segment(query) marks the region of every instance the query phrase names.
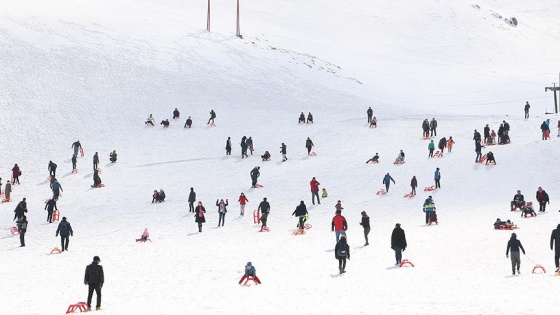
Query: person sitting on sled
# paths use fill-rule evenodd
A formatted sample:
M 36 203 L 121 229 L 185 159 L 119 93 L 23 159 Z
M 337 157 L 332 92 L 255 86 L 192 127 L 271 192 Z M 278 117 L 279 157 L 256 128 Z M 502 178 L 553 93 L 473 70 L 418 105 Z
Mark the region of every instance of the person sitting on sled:
M 324 188 L 322 188 L 322 198 L 327 198 L 328 196 L 327 190 Z
M 145 242 L 149 240 L 149 233 L 146 227 L 144 231 L 142 234 L 140 239 L 136 239 L 136 242 Z
M 254 266 L 253 266 L 251 262 L 248 262 L 245 267 L 245 272 L 241 279 L 240 278 L 239 284 L 240 284 L 248 277 L 252 277 L 257 284 L 261 284 L 261 283 L 260 279 L 256 276 L 256 270 Z
M 265 151 L 265 152 L 261 157 L 263 161 L 265 161 L 270 160 L 271 156 L 269 152 L 270 151 Z
M 532 202 L 527 202 L 527 203 L 522 209 L 522 213 L 521 217 L 527 217 L 527 215 L 531 215 L 532 217 L 537 215 L 533 207 L 532 206 Z

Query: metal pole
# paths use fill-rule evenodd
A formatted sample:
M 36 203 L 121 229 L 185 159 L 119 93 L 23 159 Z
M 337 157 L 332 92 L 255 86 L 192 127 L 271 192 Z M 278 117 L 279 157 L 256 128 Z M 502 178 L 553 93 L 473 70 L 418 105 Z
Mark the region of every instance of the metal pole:
M 237 37 L 242 38 L 242 36 L 240 30 L 240 11 L 239 0 L 237 0 L 237 18 L 236 35 Z
M 556 84 L 554 83 L 553 82 L 553 87 L 554 87 L 553 91 L 554 97 L 555 109 L 555 113 L 558 113 L 558 109 L 557 98 L 556 91 L 557 93 L 555 86 L 556 88 Z M 559 92 L 560 94 L 560 91 Z
M 207 17 L 207 31 L 210 32 L 210 0 L 208 0 Z

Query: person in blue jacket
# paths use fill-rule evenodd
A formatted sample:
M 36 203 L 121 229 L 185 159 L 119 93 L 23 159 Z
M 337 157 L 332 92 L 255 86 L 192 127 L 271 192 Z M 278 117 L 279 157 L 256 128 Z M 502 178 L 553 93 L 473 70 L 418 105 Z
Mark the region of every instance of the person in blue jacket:
M 53 194 L 53 198 L 52 199 L 56 200 L 54 201 L 58 200 L 60 193 L 60 191 L 64 191 L 63 190 L 60 184 L 56 179 L 53 184 L 51 186 Z
M 69 240 L 69 236 L 73 236 L 73 231 L 69 222 L 68 222 L 66 217 L 63 217 L 61 222 L 60 222 L 56 231 L 56 235 L 57 237 L 60 233 L 61 239 L 61 251 L 67 251 L 68 249 Z
M 254 266 L 253 266 L 251 262 L 248 262 L 245 267 L 245 272 L 241 279 L 240 278 L 239 284 L 241 284 L 248 276 L 252 277 L 257 284 L 261 284 L 261 283 L 260 279 L 256 276 L 256 270 Z
M 431 158 L 433 158 L 433 154 L 435 147 L 434 141 L 432 139 L 428 145 L 429 153 L 428 157 Z
M 425 221 L 427 225 L 430 221 L 431 212 L 435 211 L 436 207 L 435 208 L 435 204 L 432 198 L 432 196 L 429 196 L 425 201 L 423 206 L 423 210 L 425 213 Z
M 434 174 L 435 188 L 441 188 L 440 183 L 441 174 L 440 173 L 440 169 L 438 168 L 436 168 L 436 172 L 435 170 Z
M 388 173 L 384 176 L 383 180 L 383 184 L 385 185 L 387 193 L 389 190 L 390 182 L 393 181 L 391 182 L 395 183 L 394 179 L 391 177 L 389 173 Z

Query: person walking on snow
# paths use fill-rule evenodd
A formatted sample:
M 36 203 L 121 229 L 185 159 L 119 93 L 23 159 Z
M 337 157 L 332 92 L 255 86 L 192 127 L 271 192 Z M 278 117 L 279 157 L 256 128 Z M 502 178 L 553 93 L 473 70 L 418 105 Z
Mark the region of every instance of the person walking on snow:
M 196 200 L 196 193 L 194 191 L 193 187 L 191 187 L 188 199 L 189 205 L 189 212 L 195 212 L 194 207 L 194 203 Z
M 180 117 L 180 113 L 176 107 L 175 110 L 173 112 L 173 119 L 179 119 Z
M 49 199 L 45 205 L 45 208 L 43 209 L 47 210 L 48 214 L 47 218 L 47 222 L 52 223 L 52 219 L 53 211 L 56 210 L 58 211 L 55 199 Z
M 93 157 L 93 169 L 94 171 L 98 169 L 99 160 L 98 153 L 99 152 L 95 152 L 94 156 Z
M 538 187 L 538 191 L 536 193 L 536 198 L 539 203 L 539 212 L 545 212 L 547 202 L 548 204 L 550 203 L 548 194 L 541 188 L 543 187 Z
M 305 145 L 307 149 L 308 153 L 309 156 L 311 154 L 311 150 L 314 145 L 311 139 L 308 137 L 306 141 L 306 144 Z
M 254 148 L 253 143 L 252 137 L 248 137 L 246 141 L 246 144 L 249 150 L 251 155 L 253 155 Z
M 369 124 L 371 124 L 372 119 L 373 115 L 373 111 L 371 107 L 369 107 L 367 111 L 368 121 Z
M 54 177 L 56 177 L 56 171 L 57 165 L 51 161 L 49 161 L 48 168 L 49 172 L 49 176 Z
M 205 223 L 205 218 L 204 214 L 206 211 L 203 205 L 202 204 L 199 200 L 198 205 L 195 210 L 195 221 L 198 225 L 199 232 L 202 232 L 202 224 Z
M 260 232 L 267 230 L 267 220 L 269 213 L 269 211 L 263 211 L 260 218 L 261 223 L 261 227 Z
M 240 205 L 240 215 L 243 216 L 244 216 L 245 206 L 249 201 L 244 194 L 245 193 L 241 193 L 239 197 L 238 201 Z
M 411 180 L 411 184 L 410 184 L 412 189 L 411 193 L 414 195 L 416 195 L 416 190 L 417 186 L 418 186 L 416 177 L 414 175 L 413 178 Z
M 430 140 L 430 143 L 428 144 L 429 154 L 428 156 L 429 158 L 433 158 L 433 153 L 435 148 L 435 144 L 433 140 Z
M 339 263 L 339 273 L 341 274 L 345 273 L 346 261 L 347 259 L 350 260 L 350 247 L 347 243 L 347 240 L 345 235 L 343 235 L 337 242 L 335 246 L 335 258 L 338 259 Z
M 302 200 L 295 210 L 292 214 L 293 215 L 299 218 L 298 224 L 297 227 L 302 230 L 303 229 L 304 229 L 305 216 L 309 215 L 308 214 L 308 210 L 307 212 L 306 206 L 303 200 Z
M 344 209 L 341 204 L 341 200 L 338 200 L 335 206 L 335 211 L 342 211 Z
M 451 135 L 447 141 L 448 154 L 449 153 L 451 153 L 452 148 L 455 143 L 452 138 Z
M 247 157 L 248 157 L 247 152 L 247 145 L 246 140 L 247 140 L 246 136 L 243 136 L 241 140 L 240 147 L 241 145 L 242 154 L 242 158 Z
M 521 243 L 517 238 L 517 237 L 516 233 L 512 233 L 511 237 L 507 244 L 506 254 L 506 258 L 507 258 L 511 248 L 511 258 L 512 270 L 512 274 L 515 275 L 516 268 L 518 275 L 520 272 L 520 248 L 523 253 L 525 256 L 525 251 Z
M 213 125 L 214 123 L 214 121 L 216 117 L 216 112 L 215 114 L 214 110 L 211 110 L 210 113 L 210 117 L 207 124 L 210 124 L 211 121 Z
M 400 224 L 398 223 L 397 223 L 392 233 L 391 238 L 391 249 L 395 250 L 396 265 L 395 263 L 396 266 L 400 264 L 402 260 L 402 252 L 406 249 L 407 245 L 407 243 L 404 230 L 402 229 Z
M 15 185 L 17 181 L 18 186 L 20 184 L 19 177 L 21 175 L 21 171 L 18 165 L 19 164 L 15 164 L 13 168 L 12 169 L 12 184 Z
M 250 174 L 252 181 L 252 188 L 256 188 L 258 187 L 257 184 L 258 177 L 260 176 L 260 167 L 258 166 L 254 167 L 250 173 Z
M 72 149 L 73 147 L 74 155 L 77 156 L 78 156 L 79 151 L 82 147 L 79 140 L 75 142 L 74 142 L 71 147 Z M 150 116 L 151 118 L 151 115 Z
M 361 220 L 360 224 L 363 228 L 364 230 L 364 234 L 365 240 L 366 242 L 364 246 L 369 246 L 368 235 L 370 231 L 370 222 L 369 217 L 366 212 L 367 211 L 362 211 L 361 214 Z
M 216 205 L 218 208 L 219 215 L 219 219 L 218 226 L 220 226 L 220 222 L 221 222 L 221 226 L 224 226 L 225 220 L 225 216 L 227 212 L 228 200 L 227 198 L 225 202 L 224 201 L 222 198 L 220 201 L 216 200 Z
M 528 119 L 529 117 L 529 113 L 530 105 L 528 101 L 527 101 L 524 107 L 525 117 L 523 118 Z
M 550 249 L 553 250 L 553 244 L 554 246 L 555 253 L 554 260 L 555 260 L 556 272 L 560 272 L 560 224 L 558 224 L 556 229 L 553 230 L 551 235 L 550 242 Z
M 284 162 L 288 160 L 287 155 L 286 157 L 287 151 L 287 147 L 284 142 L 283 144 L 282 142 L 280 149 L 281 149 L 280 153 L 282 154 L 282 162 Z
M 60 232 L 61 240 L 61 251 L 67 251 L 68 249 L 69 240 L 69 236 L 73 236 L 73 231 L 71 226 L 66 217 L 63 217 L 61 222 L 60 222 L 56 231 L 57 238 Z
M 257 211 L 260 211 L 262 213 L 266 212 L 270 212 L 271 207 L 265 196 L 263 199 L 263 201 L 261 201 L 258 207 Z
M 75 171 L 76 169 L 77 160 L 77 156 L 74 154 L 71 159 L 72 165 L 72 170 Z
M 484 135 L 484 139 L 485 143 L 490 143 L 490 128 L 488 124 L 487 123 L 483 130 Z
M 189 116 L 185 123 L 184 128 L 191 128 L 192 126 L 192 121 L 191 116 Z
M 229 136 L 226 141 L 226 145 L 225 147 L 226 151 L 226 155 L 231 155 L 232 146 L 231 142 L 231 138 Z
M 550 130 L 546 122 L 547 121 L 543 121 L 543 122 L 540 127 L 542 134 L 542 140 L 547 140 L 547 132 L 549 136 Z
M 441 188 L 440 183 L 441 174 L 440 173 L 440 169 L 438 168 L 436 168 L 436 172 L 435 170 L 434 174 L 435 188 Z
M 315 204 L 315 196 L 319 205 L 320 204 L 319 191 L 319 187 L 320 183 L 317 181 L 315 177 L 314 176 L 310 182 L 310 188 L 312 195 L 312 202 L 314 206 Z
M 53 194 L 53 198 L 54 200 L 58 200 L 60 193 L 61 190 L 63 193 L 63 190 L 59 182 L 55 179 L 54 183 L 51 186 Z
M 438 147 L 440 151 L 440 155 L 443 156 L 444 148 L 445 148 L 447 144 L 447 140 L 444 136 L 443 138 L 441 138 L 438 144 Z
M 26 200 L 26 198 L 23 198 L 22 201 L 19 202 L 14 211 L 15 215 L 14 216 L 14 221 L 24 216 L 24 214 L 28 212 Z
M 386 188 L 386 192 L 390 191 L 389 190 L 391 180 L 395 185 L 395 182 L 393 178 L 391 177 L 389 173 L 388 173 L 384 176 L 383 180 L 383 184 L 384 184 Z
M 480 141 L 476 141 L 475 144 L 475 150 L 476 154 L 475 163 L 480 163 L 480 160 L 482 156 L 481 152 L 482 148 Z
M 346 232 L 347 228 L 348 228 L 346 219 L 341 215 L 341 210 L 336 210 L 336 213 L 332 220 L 331 225 L 331 231 L 335 232 L 336 240 L 338 242 L 341 235 L 346 236 Z
M 437 131 L 436 133 L 437 125 L 437 120 L 436 122 L 435 118 L 432 118 L 431 122 L 430 120 L 430 132 L 431 130 L 430 136 L 437 136 Z
M 423 138 L 428 138 L 429 136 L 430 128 L 430 124 L 428 120 L 429 119 L 425 119 L 422 124 L 423 136 Z
M 241 279 L 240 278 L 239 284 L 243 284 L 241 283 L 248 277 L 252 277 L 257 284 L 261 284 L 261 282 L 257 276 L 255 267 L 253 266 L 251 262 L 248 262 L 245 267 L 245 272 Z
M 84 284 L 88 286 L 87 311 L 91 310 L 91 302 L 93 295 L 94 290 L 97 296 L 96 310 L 101 310 L 101 290 L 103 286 L 104 282 L 104 276 L 103 267 L 98 263 L 102 262 L 98 256 L 94 256 L 92 263 L 86 267 L 84 279 Z
M 10 200 L 11 198 L 12 186 L 10 182 L 10 180 L 8 180 L 5 186 L 4 193 L 4 197 L 6 200 Z

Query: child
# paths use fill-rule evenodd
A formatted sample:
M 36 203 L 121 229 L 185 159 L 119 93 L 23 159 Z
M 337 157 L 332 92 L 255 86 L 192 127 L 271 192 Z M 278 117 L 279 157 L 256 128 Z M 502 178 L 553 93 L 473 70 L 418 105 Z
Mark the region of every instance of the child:
M 165 200 L 166 196 L 164 191 L 162 190 L 164 189 L 160 189 L 159 194 L 159 201 L 162 202 Z
M 271 156 L 269 152 L 270 151 L 265 151 L 265 152 L 261 157 L 263 161 L 266 161 L 270 160 Z
M 254 282 L 257 284 L 261 284 L 261 282 L 257 276 L 256 275 L 256 270 L 254 266 L 253 267 L 251 262 L 248 262 L 245 267 L 245 272 L 242 278 L 240 279 L 239 284 L 240 284 L 248 277 L 252 277 Z
M 324 188 L 322 188 L 322 198 L 327 198 L 328 196 L 327 190 Z
M 264 231 L 268 231 L 267 224 L 267 220 L 269 213 L 269 211 L 263 211 L 261 216 L 260 219 L 260 220 L 262 224 L 260 232 Z
M 530 217 L 537 216 L 537 215 L 532 206 L 532 202 L 527 202 L 526 206 L 522 208 L 522 212 L 521 217 L 527 217 L 528 213 L 529 214 L 532 216 Z
M 336 211 L 342 211 L 340 210 L 344 209 L 341 204 L 341 200 L 338 200 L 336 205 L 335 206 Z
M 149 240 L 149 233 L 146 227 L 140 239 L 136 239 L 136 242 L 145 242 Z
M 152 197 L 153 197 L 152 199 L 152 203 L 156 203 L 160 202 L 159 195 L 158 191 L 156 190 L 154 190 Z
M 377 126 L 377 121 L 376 116 L 374 116 L 371 121 L 370 124 L 370 128 L 376 128 Z

